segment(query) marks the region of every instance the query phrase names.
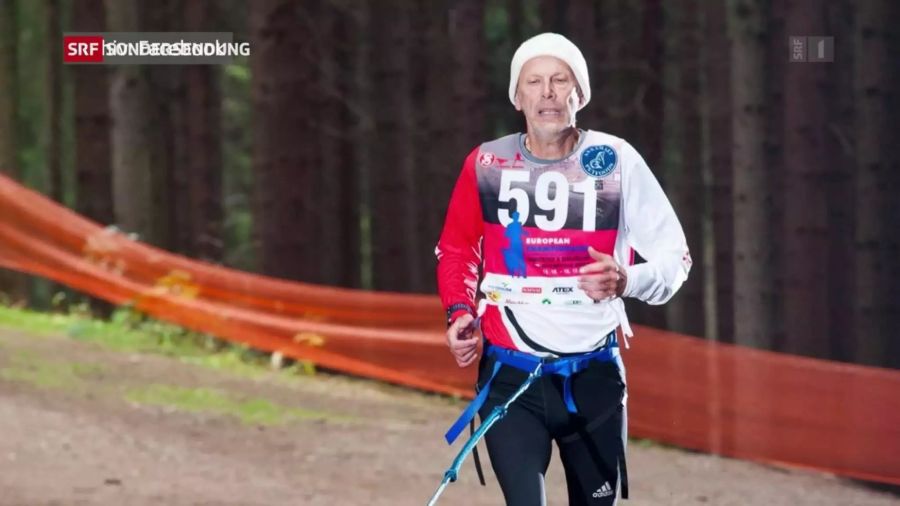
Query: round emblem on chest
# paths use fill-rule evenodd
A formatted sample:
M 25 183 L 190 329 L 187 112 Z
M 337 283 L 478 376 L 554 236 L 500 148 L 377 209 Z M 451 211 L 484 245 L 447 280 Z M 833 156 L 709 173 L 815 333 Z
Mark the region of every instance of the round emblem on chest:
M 613 148 L 607 145 L 595 145 L 587 148 L 582 152 L 581 159 L 581 165 L 585 173 L 591 176 L 601 178 L 606 176 L 613 172 L 617 164 L 617 153 Z

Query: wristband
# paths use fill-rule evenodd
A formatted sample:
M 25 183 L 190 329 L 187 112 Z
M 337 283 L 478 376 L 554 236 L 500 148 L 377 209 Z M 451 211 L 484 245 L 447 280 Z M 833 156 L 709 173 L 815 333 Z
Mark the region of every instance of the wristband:
M 448 326 L 453 323 L 452 318 L 453 314 L 459 311 L 464 311 L 473 316 L 474 318 L 474 312 L 469 304 L 463 303 L 455 303 L 448 307 L 446 312 L 447 318 L 447 322 Z

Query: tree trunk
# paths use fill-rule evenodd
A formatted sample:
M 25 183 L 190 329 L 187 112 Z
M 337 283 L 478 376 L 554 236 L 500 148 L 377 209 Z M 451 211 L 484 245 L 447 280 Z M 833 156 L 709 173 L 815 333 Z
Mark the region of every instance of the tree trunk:
M 704 70 L 705 76 L 704 133 L 704 180 L 707 185 L 708 207 L 711 211 L 708 215 L 707 227 L 711 227 L 711 237 L 704 250 L 704 263 L 712 267 L 705 270 L 707 277 L 705 285 L 705 310 L 707 322 L 707 339 L 729 342 L 734 342 L 733 265 L 733 233 L 731 152 L 730 45 L 727 30 L 727 18 L 725 6 L 722 2 L 710 2 L 704 4 L 706 42 L 700 48 L 705 53 Z
M 639 139 L 640 151 L 650 167 L 658 167 L 662 160 L 663 138 L 663 88 L 662 84 L 663 70 L 663 9 L 661 0 L 644 0 L 641 34 L 640 55 L 641 67 L 640 72 L 643 77 L 641 97 L 638 113 L 640 124 L 640 134 Z M 603 81 L 602 76 L 598 75 L 597 79 Z M 604 106 L 598 104 L 597 109 Z
M 642 57 L 643 20 L 641 12 L 643 6 L 627 0 L 617 0 L 600 4 L 596 34 L 594 64 L 589 70 L 593 79 L 594 93 L 590 107 L 601 109 L 600 124 L 596 128 L 628 140 L 641 152 L 643 148 L 640 117 L 643 99 L 653 78 L 646 67 Z M 651 170 L 661 169 L 651 165 Z
M 375 52 L 371 12 L 373 8 L 371 0 L 360 2 L 359 8 L 353 10 L 353 15 L 357 28 L 357 42 L 353 48 L 351 57 L 354 97 L 351 103 L 355 112 L 355 121 L 349 126 L 352 137 L 357 140 L 352 156 L 358 183 L 359 223 L 360 286 L 365 289 L 374 289 L 374 272 L 372 226 L 373 216 L 372 179 L 374 168 L 373 152 L 375 141 L 375 121 L 373 111 L 374 96 L 372 59 Z
M 317 108 L 319 136 L 317 158 L 313 175 L 317 190 L 314 196 L 315 202 L 314 236 L 318 238 L 320 247 L 331 254 L 318 256 L 318 265 L 312 281 L 331 285 L 359 286 L 360 261 L 359 248 L 359 174 L 352 157 L 354 146 L 348 126 L 350 122 L 349 101 L 354 91 L 355 82 L 349 75 L 347 62 L 351 62 L 352 48 L 358 37 L 356 27 L 348 8 L 323 2 L 316 16 L 315 37 L 314 65 L 321 72 L 314 95 L 320 98 Z
M 488 137 L 496 137 L 493 132 L 512 133 L 524 130 L 524 118 L 521 112 L 515 110 L 510 103 L 508 97 L 509 74 L 507 70 L 511 59 L 516 49 L 528 38 L 538 31 L 543 31 L 530 20 L 536 20 L 538 26 L 542 21 L 538 15 L 529 16 L 529 12 L 538 11 L 541 7 L 525 0 L 506 0 L 505 7 L 509 21 L 508 30 L 504 37 L 507 43 L 502 47 L 496 47 L 493 54 L 488 59 L 489 65 L 496 66 L 503 70 L 493 73 L 490 80 L 486 81 L 489 103 L 488 116 Z M 584 124 L 585 117 L 579 115 L 579 123 Z M 586 59 L 589 54 L 585 53 Z
M 317 238 L 310 234 L 315 211 L 312 198 L 315 167 L 312 166 L 317 150 L 308 100 L 314 91 L 315 69 L 310 69 L 312 36 L 311 31 L 297 29 L 298 11 L 310 8 L 306 3 L 300 6 L 288 0 L 267 0 L 252 3 L 250 12 L 252 53 L 251 57 L 252 83 L 252 98 L 254 114 L 253 160 L 256 207 L 254 221 L 260 244 L 260 267 L 264 274 L 296 280 L 308 280 L 315 270 L 317 256 L 330 253 L 320 249 Z
M 115 221 L 113 203 L 111 158 L 112 149 L 110 135 L 111 128 L 109 68 L 101 65 L 75 65 L 71 70 L 74 82 L 75 150 L 75 208 L 77 212 L 102 225 L 112 225 Z M 73 32 L 106 32 L 106 15 L 102 0 L 77 0 L 73 7 Z M 91 298 L 90 303 L 96 315 L 110 315 L 112 306 L 102 299 Z
M 154 244 L 161 244 L 163 239 L 153 220 L 154 205 L 153 174 L 162 165 L 163 157 L 157 139 L 160 127 L 159 120 L 151 106 L 152 92 L 145 66 L 122 65 L 114 68 L 111 86 L 112 144 L 113 196 L 116 223 L 127 232 L 138 234 L 141 240 Z M 106 4 L 110 31 L 139 31 L 138 10 L 135 0 L 114 1 L 107 0 Z
M 396 291 L 424 291 L 426 274 L 424 259 L 432 251 L 421 251 L 421 243 L 418 213 L 422 204 L 418 189 L 412 134 L 415 126 L 415 113 L 411 99 L 412 87 L 410 61 L 413 25 L 410 4 L 396 1 L 379 6 L 372 11 L 373 41 L 374 48 L 385 48 L 373 62 L 373 92 L 372 112 L 378 131 L 378 140 L 372 148 L 374 168 L 372 176 L 372 232 L 374 281 L 376 289 Z M 391 30 L 379 29 L 391 25 Z
M 766 41 L 763 23 L 765 17 L 762 8 L 754 2 L 746 0 L 730 0 L 729 5 L 729 31 L 732 39 L 731 56 L 733 167 L 734 231 L 735 343 L 767 349 L 771 345 L 774 319 L 774 297 L 771 281 L 772 274 L 768 268 L 773 242 L 770 219 L 766 211 L 771 201 L 766 167 L 765 102 L 765 69 Z
M 17 121 L 18 91 L 16 82 L 18 71 L 16 54 L 17 44 L 16 2 L 12 0 L 3 0 L 0 4 L 0 173 L 18 179 L 21 173 L 18 162 Z M 27 299 L 27 278 L 22 274 L 0 269 L 0 303 L 7 302 L 17 303 Z
M 668 329 L 697 336 L 705 336 L 703 285 L 705 265 L 703 220 L 706 213 L 703 196 L 705 192 L 702 176 L 701 161 L 700 82 L 699 38 L 698 13 L 696 1 L 682 2 L 677 9 L 673 9 L 667 40 L 668 50 L 666 59 L 670 68 L 666 75 L 666 87 L 671 86 L 668 95 L 672 114 L 666 114 L 666 144 L 667 190 L 668 196 L 679 217 L 690 248 L 695 253 L 696 265 L 687 281 L 676 296 L 666 306 Z
M 3 174 L 16 178 L 20 177 L 20 171 L 18 162 L 17 121 L 18 97 L 17 77 L 18 73 L 17 64 L 17 39 L 18 33 L 16 19 L 16 2 L 12 0 L 5 0 L 0 3 L 0 170 Z
M 188 143 L 188 121 L 202 118 L 189 118 L 189 112 L 204 114 L 197 109 L 188 112 L 186 75 L 191 66 L 152 66 L 150 70 L 151 102 L 150 106 L 158 119 L 159 129 L 153 133 L 161 155 L 161 163 L 154 167 L 152 178 L 153 227 L 157 232 L 162 247 L 188 256 L 195 256 L 194 244 L 199 232 L 194 229 L 194 218 L 197 211 L 191 200 L 192 184 L 197 175 L 189 171 L 191 162 L 189 156 L 197 147 Z M 217 184 L 214 180 L 200 183 L 212 185 Z M 196 156 L 216 156 L 211 153 L 203 153 Z M 205 119 L 211 120 L 207 111 Z
M 784 113 L 784 158 L 785 208 L 783 233 L 785 280 L 784 292 L 786 341 L 783 351 L 819 357 L 828 357 L 830 348 L 829 333 L 827 285 L 823 288 L 823 280 L 828 280 L 828 232 L 824 169 L 830 161 L 826 158 L 825 116 L 829 103 L 825 94 L 826 66 L 817 63 L 803 64 L 786 64 L 784 87 L 786 97 Z M 801 34 L 824 34 L 823 6 L 812 0 L 787 3 L 786 25 Z
M 451 192 L 467 151 L 457 152 L 455 144 L 451 142 L 455 134 L 452 123 L 454 115 L 453 90 L 452 82 L 446 78 L 447 69 L 446 62 L 452 61 L 453 55 L 450 41 L 448 1 L 437 2 L 422 0 L 421 18 L 427 20 L 422 33 L 423 39 L 420 50 L 416 51 L 414 67 L 421 69 L 421 91 L 418 95 L 424 106 L 415 142 L 417 146 L 431 145 L 429 150 L 418 150 L 419 185 L 422 190 L 422 203 L 427 209 L 422 217 L 423 223 L 422 251 L 432 252 L 437 243 L 441 232 Z M 427 273 L 435 272 L 435 261 L 433 255 L 426 255 L 426 261 L 423 267 Z M 427 291 L 433 292 L 436 288 L 435 275 L 427 275 L 425 279 Z
M 607 90 L 605 94 L 597 96 L 592 106 L 600 129 L 621 136 L 629 135 L 626 139 L 636 147 L 660 181 L 665 184 L 663 133 L 665 118 L 663 78 L 664 33 L 663 8 L 661 0 L 644 0 L 639 16 L 640 24 L 638 31 L 640 41 L 629 39 L 620 19 L 620 9 L 610 4 L 601 8 L 603 21 L 598 24 L 598 42 L 593 52 L 596 56 L 593 69 L 594 83 L 593 87 Z M 667 328 L 667 310 L 665 306 L 653 306 L 635 301 L 626 301 L 629 312 L 635 322 L 657 328 Z M 633 109 L 635 127 L 626 134 L 627 122 L 624 117 Z M 623 76 L 630 72 L 634 74 L 632 78 L 609 79 L 603 76 Z M 633 47 L 637 47 L 637 53 L 622 54 L 625 51 L 633 51 Z M 644 261 L 640 256 L 635 255 L 636 262 Z M 630 99 L 628 93 L 635 93 L 635 100 Z
M 553 32 L 562 34 L 566 34 L 568 30 L 566 15 L 570 0 L 540 0 L 539 6 L 543 32 Z
M 190 67 L 175 65 L 150 65 L 147 70 L 151 93 L 149 107 L 159 126 L 151 135 L 160 155 L 160 163 L 154 166 L 151 177 L 152 207 L 151 224 L 159 240 L 158 244 L 168 250 L 191 256 L 195 255 L 191 244 L 197 233 L 192 227 L 193 206 L 190 201 L 190 181 L 193 176 L 188 171 L 188 154 L 190 150 L 187 143 L 187 107 L 185 74 Z M 139 25 L 142 30 L 150 32 L 176 32 L 185 30 L 184 19 L 186 12 L 181 0 L 161 0 L 139 4 Z M 194 7 L 202 9 L 202 4 Z
M 72 69 L 74 79 L 76 140 L 76 210 L 81 214 L 103 225 L 114 224 L 110 133 L 111 129 L 109 71 L 108 67 L 99 65 L 75 65 Z M 78 0 L 73 7 L 73 29 L 77 32 L 105 32 L 105 12 L 102 0 Z
M 506 0 L 506 10 L 508 14 L 509 24 L 509 29 L 508 36 L 511 42 L 511 48 L 513 51 L 524 41 L 523 33 L 525 33 L 524 29 L 525 17 L 523 4 L 524 0 Z M 512 53 L 510 53 L 510 58 L 512 57 Z
M 352 288 L 362 288 L 362 229 L 361 225 L 362 205 L 361 190 L 362 178 L 360 174 L 361 168 L 355 157 L 357 138 L 353 136 L 353 127 L 356 116 L 352 98 L 362 93 L 360 81 L 352 79 L 354 68 L 335 67 L 333 77 L 340 102 L 335 113 L 335 123 L 339 125 L 340 133 L 334 143 L 332 154 L 338 161 L 338 170 L 349 175 L 345 184 L 341 186 L 339 194 L 342 203 L 335 221 L 342 231 L 339 247 L 343 252 L 337 280 L 340 285 Z M 354 58 L 358 53 L 358 47 L 362 42 L 362 35 L 357 22 L 351 14 L 357 9 L 352 4 L 348 10 L 336 13 L 339 17 L 336 30 L 336 38 L 344 43 L 337 43 L 333 58 L 337 62 L 346 62 L 350 66 L 356 62 Z
M 485 58 L 479 51 L 484 52 L 483 33 L 478 29 L 483 23 L 484 12 L 475 4 L 456 4 L 446 1 L 436 2 L 422 1 L 421 17 L 430 21 L 423 26 L 424 32 L 413 34 L 422 39 L 420 50 L 414 43 L 414 67 L 421 69 L 414 87 L 415 100 L 426 104 L 417 120 L 420 124 L 415 141 L 416 145 L 431 145 L 430 150 L 418 154 L 419 186 L 422 190 L 421 204 L 426 211 L 420 219 L 424 224 L 420 250 L 425 253 L 425 290 L 434 292 L 435 286 L 433 251 L 443 225 L 450 194 L 466 155 L 481 142 L 494 135 L 485 132 L 489 111 L 493 111 L 493 118 L 498 124 L 511 123 L 502 118 L 516 118 L 511 122 L 516 125 L 522 120 L 509 114 L 514 110 L 507 97 L 508 73 L 502 86 L 496 86 L 490 109 L 485 105 L 488 83 L 484 76 Z M 521 3 L 509 7 L 518 14 L 511 13 L 509 31 L 521 33 Z M 509 50 L 514 50 L 521 41 L 510 38 Z M 459 79 L 447 79 L 448 74 L 457 75 Z M 457 114 L 464 106 L 467 114 Z M 448 70 L 446 62 L 451 62 L 452 68 Z M 460 106 L 460 99 L 467 105 Z
M 828 240 L 828 305 L 830 344 L 830 358 L 852 362 L 857 338 L 854 333 L 852 308 L 855 300 L 853 268 L 854 264 L 854 221 L 856 205 L 855 192 L 848 192 L 847 188 L 853 188 L 856 162 L 853 147 L 855 136 L 853 120 L 853 59 L 854 18 L 855 8 L 851 0 L 837 0 L 829 3 L 827 28 L 824 33 L 833 34 L 836 41 L 845 41 L 835 45 L 834 63 L 827 64 L 830 78 L 826 80 L 829 105 L 826 109 L 827 118 L 826 135 L 826 155 L 830 161 L 823 167 L 826 175 L 826 203 L 842 202 L 842 205 L 827 205 L 829 229 Z
M 891 2 L 887 0 L 858 3 L 854 44 L 854 93 L 856 113 L 856 180 L 855 289 L 854 321 L 857 343 L 856 360 L 862 364 L 898 366 L 897 356 L 891 356 L 892 342 L 897 340 L 900 309 L 900 295 L 898 285 L 897 253 L 900 247 L 896 229 L 898 221 L 896 196 L 898 167 L 891 113 L 897 111 L 891 100 L 895 98 L 897 82 L 890 68 L 896 64 L 896 53 L 892 56 L 890 19 Z
M 565 30 L 559 33 L 565 33 L 570 40 L 581 50 L 587 62 L 589 75 L 595 84 L 598 80 L 598 74 L 594 68 L 597 63 L 593 60 L 591 50 L 595 45 L 596 36 L 595 21 L 599 9 L 596 3 L 590 0 L 569 0 L 565 5 Z M 598 106 L 598 102 L 593 102 L 577 113 L 577 125 L 579 128 L 601 130 L 600 119 L 602 106 Z
M 212 262 L 221 262 L 224 253 L 222 187 L 223 178 L 220 71 L 218 66 L 202 65 L 192 65 L 184 68 L 185 87 L 185 122 L 186 138 L 187 203 L 189 207 L 183 211 L 190 217 L 188 250 L 193 257 Z M 210 0 L 196 0 L 185 3 L 185 21 L 187 31 L 213 31 L 215 17 L 215 4 Z
M 785 94 L 786 42 L 789 34 L 786 30 L 786 1 L 772 2 L 766 14 L 767 51 L 765 68 L 766 98 L 764 114 L 766 119 L 766 167 L 768 184 L 766 188 L 770 195 L 767 210 L 770 227 L 771 246 L 768 257 L 760 260 L 765 264 L 771 287 L 773 314 L 772 334 L 769 348 L 773 350 L 783 350 L 787 339 L 785 323 L 785 279 L 784 246 L 782 242 L 786 201 L 788 197 L 785 190 Z
M 61 161 L 62 149 L 62 42 L 61 38 L 62 28 L 60 20 L 60 0 L 45 0 L 44 4 L 47 27 L 46 35 L 47 39 L 48 57 L 44 84 L 45 90 L 47 124 L 47 136 L 46 153 L 48 181 L 48 195 L 56 201 L 64 204 L 64 192 Z
M 488 90 L 486 77 L 487 71 L 487 63 L 485 58 L 486 46 L 484 28 L 484 3 L 476 0 L 459 0 L 453 4 L 450 14 L 450 38 L 453 51 L 454 72 L 452 78 L 454 89 L 454 101 L 457 111 L 466 111 L 466 114 L 454 114 L 454 129 L 457 133 L 455 152 L 464 157 L 475 147 L 485 140 L 487 120 L 486 118 Z
M 900 332 L 900 318 L 895 317 L 900 311 L 897 306 L 900 302 L 900 293 L 898 293 L 898 286 L 895 282 L 887 288 L 891 291 L 886 299 L 888 307 L 884 308 L 881 318 L 886 330 L 883 335 L 883 339 L 887 342 L 888 351 L 885 363 L 888 367 L 900 369 L 900 340 L 895 338 Z M 894 91 L 889 104 L 891 108 L 889 112 L 891 118 L 900 117 L 900 101 L 896 90 L 900 89 L 900 69 L 895 65 L 890 65 L 887 79 L 888 85 L 887 89 Z M 894 189 L 900 188 L 900 154 L 894 145 L 893 149 L 887 149 L 885 158 L 888 163 L 888 180 Z M 892 250 L 895 254 L 893 263 L 887 263 L 889 270 L 887 279 L 900 280 L 900 262 L 896 261 L 896 253 L 898 249 L 898 238 L 893 234 Z M 888 54 L 896 56 L 900 51 L 900 39 L 895 35 L 891 37 L 887 30 L 884 39 Z M 890 223 L 900 223 L 900 203 L 897 199 L 889 200 L 888 214 Z M 900 15 L 900 6 L 894 2 L 890 2 L 887 8 L 889 13 L 884 19 L 897 19 Z

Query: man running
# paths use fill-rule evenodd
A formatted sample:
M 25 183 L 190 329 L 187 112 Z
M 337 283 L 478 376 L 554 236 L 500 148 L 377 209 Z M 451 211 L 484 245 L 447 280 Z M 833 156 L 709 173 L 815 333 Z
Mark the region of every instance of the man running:
M 528 130 L 484 143 L 469 154 L 453 191 L 443 231 L 437 248 L 439 292 L 448 317 L 447 342 L 460 368 L 471 365 L 480 356 L 477 390 L 487 390 L 486 400 L 477 408 L 482 419 L 519 389 L 533 365 L 541 362 L 546 373 L 533 383 L 485 437 L 492 464 L 508 506 L 544 505 L 544 476 L 550 461 L 552 440 L 556 442 L 565 471 L 570 505 L 611 505 L 627 494 L 625 447 L 627 432 L 625 370 L 619 353 L 616 329 L 621 327 L 625 339 L 632 336 L 622 298 L 633 297 L 653 305 L 667 302 L 687 278 L 691 263 L 684 233 L 665 194 L 639 153 L 625 140 L 604 132 L 576 128 L 575 115 L 592 97 L 586 61 L 578 48 L 561 34 L 545 33 L 523 42 L 512 59 L 509 97 L 516 110 L 523 112 Z M 485 341 L 481 355 L 475 331 L 478 321 Z M 479 290 L 485 295 L 476 305 L 479 267 L 483 276 Z M 634 266 L 633 250 L 647 260 Z M 450 441 L 459 433 L 458 427 L 447 434 Z

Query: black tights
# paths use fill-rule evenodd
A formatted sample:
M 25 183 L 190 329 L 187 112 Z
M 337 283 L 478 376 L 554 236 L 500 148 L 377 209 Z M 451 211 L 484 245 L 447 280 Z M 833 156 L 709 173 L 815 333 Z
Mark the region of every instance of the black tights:
M 608 506 L 615 504 L 619 488 L 619 469 L 624 467 L 623 425 L 625 421 L 623 402 L 625 387 L 615 362 L 595 362 L 572 378 L 572 391 L 579 412 L 573 415 L 567 411 L 563 398 L 563 379 L 555 375 L 542 376 L 511 405 L 506 415 L 491 428 L 485 438 L 492 465 L 508 506 L 538 506 L 544 504 L 543 479 L 551 458 L 551 441 L 556 441 L 565 471 L 570 505 Z M 488 399 L 480 411 L 482 421 L 496 405 L 504 403 L 526 379 L 528 373 L 504 364 L 494 379 Z M 484 384 L 493 368 L 493 359 L 482 357 L 479 369 L 479 388 Z

